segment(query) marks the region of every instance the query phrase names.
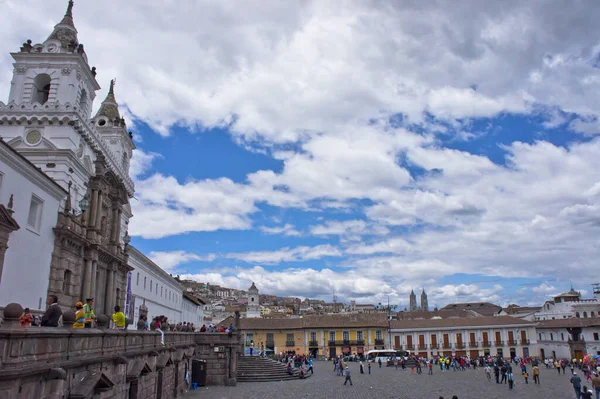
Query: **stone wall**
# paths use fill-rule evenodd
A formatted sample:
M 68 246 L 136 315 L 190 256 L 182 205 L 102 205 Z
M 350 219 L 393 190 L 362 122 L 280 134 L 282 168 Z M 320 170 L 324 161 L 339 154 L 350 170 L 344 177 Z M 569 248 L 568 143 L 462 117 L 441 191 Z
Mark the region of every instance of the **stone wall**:
M 0 399 L 57 399 L 62 398 L 169 399 L 179 397 L 189 389 L 189 381 L 185 379 L 194 358 L 207 360 L 207 385 L 235 385 L 239 338 L 238 334 L 197 333 L 165 332 L 165 346 L 160 343 L 160 334 L 155 332 L 113 330 L 104 328 L 88 329 L 72 329 L 71 314 L 63 314 L 65 328 L 20 327 L 17 319 L 22 308 L 14 303 L 4 309 L 5 322 L 0 329 Z M 100 326 L 107 326 L 107 316 L 98 316 L 97 321 Z

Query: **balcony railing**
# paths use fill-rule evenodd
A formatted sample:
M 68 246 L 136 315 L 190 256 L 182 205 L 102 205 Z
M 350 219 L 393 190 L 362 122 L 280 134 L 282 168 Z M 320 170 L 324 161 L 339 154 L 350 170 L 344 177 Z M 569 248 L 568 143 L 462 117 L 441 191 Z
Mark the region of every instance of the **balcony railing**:
M 309 341 L 309 346 L 316 347 L 314 346 L 319 346 L 318 341 L 314 340 L 310 340 L 312 341 Z
M 409 344 L 405 345 L 406 350 L 414 350 L 414 345 L 412 344 Z
M 483 347 L 489 347 L 491 346 L 491 342 L 489 341 L 483 341 L 482 344 Z
M 478 343 L 476 342 L 471 342 L 470 341 L 469 346 L 474 348 L 477 347 L 478 347 Z
M 500 341 L 496 340 L 494 344 L 496 345 L 494 346 L 503 346 L 504 343 L 501 339 Z
M 425 350 L 427 349 L 427 345 L 425 344 L 419 344 L 418 349 L 421 350 Z
M 329 346 L 342 346 L 346 347 L 351 346 L 363 346 L 364 344 L 364 340 L 337 340 L 333 341 L 331 340 L 327 342 L 329 342 Z
M 382 339 L 375 339 L 375 345 L 384 345 L 384 340 Z
M 517 345 L 516 341 L 512 340 L 512 341 L 510 340 L 506 342 L 508 343 L 507 344 L 510 346 L 515 346 Z
M 295 346 L 295 342 L 293 341 L 286 341 L 286 347 L 291 347 Z
M 465 348 L 465 344 L 461 342 L 460 343 L 456 343 L 455 346 L 456 348 L 460 349 Z
M 450 349 L 452 348 L 452 344 L 448 343 L 443 343 L 442 346 L 444 349 Z
M 520 340 L 521 345 L 528 345 L 530 344 L 530 340 L 528 339 L 521 339 L 521 342 Z
M 430 346 L 431 349 L 438 349 L 438 344 L 434 343 L 433 342 Z

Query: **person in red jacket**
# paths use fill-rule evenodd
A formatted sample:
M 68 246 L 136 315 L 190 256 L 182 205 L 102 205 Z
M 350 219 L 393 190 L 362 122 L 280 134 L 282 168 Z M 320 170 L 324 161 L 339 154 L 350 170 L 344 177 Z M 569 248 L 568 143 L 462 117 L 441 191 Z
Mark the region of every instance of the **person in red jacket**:
M 20 326 L 23 327 L 30 327 L 33 321 L 33 317 L 31 313 L 29 308 L 25 308 L 24 312 L 20 317 Z

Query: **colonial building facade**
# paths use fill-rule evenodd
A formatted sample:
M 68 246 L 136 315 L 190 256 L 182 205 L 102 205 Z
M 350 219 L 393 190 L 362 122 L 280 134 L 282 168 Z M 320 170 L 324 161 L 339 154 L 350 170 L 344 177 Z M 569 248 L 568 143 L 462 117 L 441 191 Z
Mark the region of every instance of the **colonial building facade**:
M 124 120 L 120 116 L 115 98 L 113 81 L 106 99 L 95 116 L 91 118 L 92 103 L 100 86 L 96 79 L 96 68 L 90 68 L 84 48 L 79 42 L 73 19 L 73 2 L 70 1 L 63 19 L 59 22 L 46 40 L 35 45 L 29 40 L 16 52 L 11 54 L 15 62 L 8 103 L 0 102 L 0 136 L 14 149 L 69 193 L 56 211 L 47 206 L 44 217 L 50 217 L 53 211 L 56 224 L 53 230 L 43 232 L 46 238 L 53 237 L 53 245 L 49 271 L 43 260 L 30 258 L 37 276 L 46 279 L 47 288 L 42 295 L 39 291 L 31 294 L 35 299 L 48 293 L 57 295 L 62 306 L 70 309 L 78 301 L 94 296 L 96 313 L 109 313 L 115 305 L 125 305 L 128 273 L 131 269 L 127 259 L 128 242 L 127 226 L 131 213 L 129 202 L 134 193 L 134 185 L 129 176 L 129 164 L 134 146 Z M 22 262 L 7 263 L 4 268 L 22 268 Z M 21 279 L 4 283 L 17 286 Z
M 450 356 L 456 355 L 461 356 L 469 355 L 472 357 L 486 355 L 501 355 L 507 358 L 518 356 L 534 356 L 536 346 L 535 323 L 530 322 L 507 316 L 482 316 L 478 317 L 462 317 L 448 318 L 391 320 L 391 334 L 395 349 L 408 351 L 424 356 L 430 357 L 439 355 Z

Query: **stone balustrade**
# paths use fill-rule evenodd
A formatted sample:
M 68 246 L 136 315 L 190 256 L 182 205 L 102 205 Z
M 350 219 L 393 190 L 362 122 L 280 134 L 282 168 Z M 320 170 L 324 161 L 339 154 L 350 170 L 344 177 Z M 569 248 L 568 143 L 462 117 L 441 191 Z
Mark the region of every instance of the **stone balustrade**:
M 0 397 L 9 399 L 16 398 L 68 398 L 91 397 L 101 392 L 103 398 L 129 398 L 135 392 L 138 398 L 176 398 L 188 390 L 190 382 L 191 362 L 195 357 L 207 361 L 207 385 L 236 385 L 237 358 L 239 353 L 239 334 L 171 332 L 164 332 L 164 346 L 159 332 L 108 329 L 108 316 L 100 315 L 96 318 L 98 328 L 88 329 L 73 329 L 74 312 L 64 312 L 63 317 L 63 327 L 20 327 L 19 320 L 23 308 L 17 304 L 8 304 L 4 310 L 4 322 L 0 330 Z

